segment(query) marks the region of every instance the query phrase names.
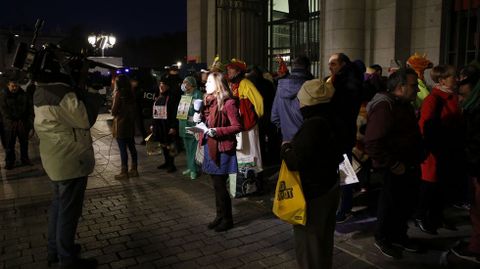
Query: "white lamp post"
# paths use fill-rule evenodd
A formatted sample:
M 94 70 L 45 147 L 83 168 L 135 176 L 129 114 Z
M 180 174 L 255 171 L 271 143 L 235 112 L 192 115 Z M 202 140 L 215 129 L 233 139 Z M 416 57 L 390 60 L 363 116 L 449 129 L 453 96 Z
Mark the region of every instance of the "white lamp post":
M 115 36 L 111 35 L 102 34 L 96 35 L 97 34 L 93 34 L 89 36 L 88 37 L 88 42 L 95 48 L 100 49 L 102 53 L 102 57 L 104 57 L 104 50 L 108 48 L 112 48 L 115 44 L 116 40 Z

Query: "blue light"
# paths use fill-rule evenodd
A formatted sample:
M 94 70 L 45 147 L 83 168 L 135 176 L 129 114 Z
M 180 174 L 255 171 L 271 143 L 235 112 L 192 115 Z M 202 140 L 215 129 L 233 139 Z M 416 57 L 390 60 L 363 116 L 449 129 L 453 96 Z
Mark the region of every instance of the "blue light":
M 127 73 L 131 70 L 127 68 L 125 70 L 126 74 Z
M 122 72 L 120 70 L 116 70 L 116 74 L 120 74 Z

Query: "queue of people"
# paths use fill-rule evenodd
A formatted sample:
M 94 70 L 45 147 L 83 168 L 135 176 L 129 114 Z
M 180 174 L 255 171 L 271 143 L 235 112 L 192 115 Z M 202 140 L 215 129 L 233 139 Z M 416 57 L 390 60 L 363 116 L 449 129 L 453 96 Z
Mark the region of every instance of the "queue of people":
M 382 68 L 377 65 L 366 66 L 361 60 L 352 61 L 345 53 L 335 53 L 329 59 L 330 74 L 325 78 L 315 78 L 310 72 L 310 60 L 302 55 L 293 59 L 290 71 L 281 64 L 277 73 L 270 76 L 258 68 L 248 68 L 245 62 L 234 58 L 224 67 L 217 58 L 209 70 L 202 70 L 198 77 L 190 76 L 181 79 L 174 68 L 160 78 L 152 107 L 152 139 L 162 144 L 163 162 L 157 168 L 170 173 L 176 173 L 175 157 L 183 146 L 186 154 L 186 168 L 181 174 L 195 181 L 201 173 L 209 174 L 214 185 L 216 216 L 206 227 L 222 233 L 235 226 L 228 180 L 236 175 L 242 167 L 249 167 L 261 175 L 266 159 L 271 166 L 283 159 L 290 170 L 299 172 L 307 207 L 307 224 L 293 226 L 297 261 L 301 268 L 331 268 L 334 226 L 348 221 L 352 217 L 353 195 L 356 191 L 368 193 L 372 177 L 380 178 L 381 185 L 376 209 L 377 225 L 373 243 L 383 255 L 392 258 L 402 258 L 402 251 L 419 252 L 423 247 L 407 235 L 410 219 L 423 232 L 435 235 L 440 227 L 455 230 L 455 224 L 443 215 L 446 206 L 456 203 L 471 204 L 470 212 L 474 232 L 469 243 L 459 244 L 451 251 L 461 258 L 480 263 L 480 162 L 480 70 L 473 64 L 459 70 L 449 65 L 435 65 L 418 55 L 412 56 L 405 67 L 396 70 L 387 77 L 382 77 Z M 120 74 L 115 79 L 111 111 L 113 118 L 112 132 L 120 151 L 120 172 L 114 179 L 121 180 L 139 177 L 137 152 L 134 138 L 139 114 L 136 80 Z M 33 106 L 29 97 L 24 91 L 19 91 L 15 81 L 9 81 L 7 88 L 0 93 L 0 103 L 2 144 L 6 152 L 6 170 L 15 168 L 15 141 L 19 139 L 22 164 L 28 165 L 28 135 L 33 123 Z M 43 164 L 52 180 L 77 179 L 71 183 L 79 188 L 78 195 L 83 195 L 87 172 L 92 170 L 90 154 L 82 173 L 64 175 L 51 167 L 56 165 L 46 160 Z M 338 166 L 344 159 L 344 154 L 353 162 L 360 164 L 360 186 L 350 185 L 340 186 Z M 67 249 L 59 249 L 54 238 L 48 238 L 51 256 L 75 255 L 75 246 L 69 240 Z M 52 206 L 56 218 L 70 219 L 57 213 L 61 190 L 60 186 L 56 189 L 57 201 Z M 430 76 L 435 84 L 430 90 L 425 82 L 424 71 L 431 68 Z M 39 135 L 43 135 L 40 119 L 35 118 Z M 279 158 L 261 156 L 276 151 Z M 142 121 L 142 138 L 148 136 Z M 81 124 L 87 128 L 90 123 L 86 117 Z M 76 222 L 80 213 L 77 207 L 73 218 Z M 52 223 L 51 232 L 58 228 Z

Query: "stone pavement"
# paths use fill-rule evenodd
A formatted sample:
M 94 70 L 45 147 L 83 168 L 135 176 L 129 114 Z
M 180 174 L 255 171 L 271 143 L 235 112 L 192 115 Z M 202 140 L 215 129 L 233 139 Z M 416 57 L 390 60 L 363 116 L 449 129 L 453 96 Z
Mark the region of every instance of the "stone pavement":
M 97 257 L 102 268 L 296 268 L 291 226 L 280 221 L 271 214 L 271 187 L 274 183 L 274 175 L 268 182 L 266 195 L 234 200 L 234 229 L 219 234 L 206 229 L 206 225 L 214 216 L 214 195 L 208 176 L 203 176 L 194 182 L 178 174 L 168 174 L 155 168 L 162 160 L 157 156 L 146 156 L 144 146 L 138 146 L 140 177 L 123 181 L 115 181 L 112 176 L 119 171 L 119 155 L 116 143 L 112 141 L 107 122 L 108 116 L 102 114 L 92 131 L 97 162 L 95 171 L 90 177 L 86 193 L 83 215 L 78 228 L 77 240 L 82 246 L 82 257 Z M 46 245 L 47 215 L 50 198 L 50 188 L 49 181 L 42 168 L 38 153 L 38 142 L 34 138 L 29 146 L 34 167 L 19 167 L 9 171 L 2 168 L 0 186 L 0 269 L 29 268 L 46 268 Z M 460 227 L 460 232 L 441 233 L 437 238 L 418 235 L 434 250 L 423 254 L 406 255 L 402 261 L 389 260 L 380 255 L 373 246 L 371 231 L 372 220 L 359 219 L 347 224 L 339 225 L 334 253 L 334 268 L 438 268 L 441 254 L 456 239 L 467 236 L 470 231 L 466 223 Z M 176 162 L 180 172 L 185 168 L 184 156 L 180 155 Z

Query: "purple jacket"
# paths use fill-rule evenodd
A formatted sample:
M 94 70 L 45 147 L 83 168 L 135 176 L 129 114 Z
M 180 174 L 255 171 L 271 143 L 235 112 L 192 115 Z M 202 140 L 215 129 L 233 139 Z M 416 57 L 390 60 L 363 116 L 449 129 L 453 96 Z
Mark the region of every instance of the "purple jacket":
M 272 109 L 271 118 L 272 123 L 281 129 L 282 135 L 284 141 L 290 141 L 303 123 L 303 118 L 300 111 L 300 106 L 297 97 L 298 92 L 305 81 L 313 79 L 313 76 L 308 71 L 300 69 L 294 69 L 290 75 L 278 81 L 278 85 Z

